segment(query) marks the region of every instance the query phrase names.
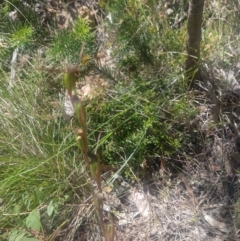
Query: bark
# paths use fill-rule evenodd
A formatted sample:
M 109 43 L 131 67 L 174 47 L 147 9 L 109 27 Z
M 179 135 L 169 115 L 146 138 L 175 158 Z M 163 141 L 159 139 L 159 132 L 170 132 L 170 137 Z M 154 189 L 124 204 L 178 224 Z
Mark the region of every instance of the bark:
M 187 34 L 187 38 L 186 49 L 187 55 L 185 67 L 185 73 L 188 80 L 191 80 L 191 85 L 193 85 L 196 80 L 201 80 L 200 67 L 200 50 L 201 34 L 201 30 L 202 20 L 203 14 L 204 0 L 190 0 L 188 14 Z

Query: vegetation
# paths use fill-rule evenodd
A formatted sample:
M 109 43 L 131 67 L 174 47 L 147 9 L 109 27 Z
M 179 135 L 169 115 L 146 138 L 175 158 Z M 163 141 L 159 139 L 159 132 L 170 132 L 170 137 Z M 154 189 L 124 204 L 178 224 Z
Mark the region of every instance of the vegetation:
M 148 166 L 154 167 L 154 159 L 162 157 L 171 161 L 174 167 L 174 157 L 178 155 L 188 155 L 186 151 L 195 149 L 196 134 L 192 134 L 188 127 L 198 111 L 199 100 L 195 99 L 194 93 L 189 91 L 184 75 L 186 31 L 186 21 L 179 28 L 174 25 L 176 13 L 184 14 L 186 2 L 168 6 L 170 1 L 164 1 L 158 6 L 155 1 L 144 1 L 138 0 L 124 1 L 118 0 L 110 1 L 100 0 L 98 8 L 108 17 L 93 20 L 80 15 L 63 27 L 52 14 L 42 19 L 31 1 L 23 1 L 27 4 L 22 8 L 22 1 L 3 1 L 0 13 L 1 18 L 0 33 L 0 94 L 1 103 L 0 111 L 0 239 L 5 240 L 62 240 L 73 240 L 78 229 L 85 223 L 85 228 L 81 235 L 86 236 L 92 232 L 96 236 L 95 240 L 101 240 L 97 218 L 92 212 L 94 204 L 89 200 L 95 187 L 91 179 L 100 182 L 92 173 L 88 174 L 91 165 L 86 161 L 88 155 L 85 149 L 78 146 L 76 139 L 76 130 L 79 126 L 76 115 L 70 122 L 65 120 L 62 111 L 64 99 L 62 94 L 66 87 L 63 83 L 64 74 L 70 64 L 75 64 L 79 74 L 78 83 L 94 71 L 108 82 L 105 88 L 99 87 L 98 94 L 91 99 L 87 98 L 82 102 L 87 112 L 88 148 L 92 153 L 97 153 L 103 165 L 112 166 L 116 173 L 122 175 L 125 179 L 134 183 L 145 177 L 142 173 L 142 164 L 146 159 Z M 235 10 L 233 15 L 230 9 L 235 9 L 234 3 L 224 6 L 219 1 L 218 10 L 214 9 L 209 2 L 205 9 L 201 50 L 202 62 L 209 66 L 216 65 L 220 68 L 227 68 L 237 61 L 237 54 L 231 50 L 238 47 L 232 38 L 233 33 L 240 33 L 235 19 L 240 17 Z M 107 39 L 96 39 L 98 35 L 93 22 L 98 21 L 99 25 L 104 26 L 108 35 Z M 99 64 L 98 54 L 105 49 L 110 51 L 110 61 L 104 65 Z M 80 64 L 79 55 L 83 42 L 85 47 Z M 113 183 L 115 179 L 110 177 L 106 183 Z M 63 3 L 65 10 L 72 5 Z M 173 13 L 165 14 L 170 6 Z M 84 207 L 79 215 L 79 204 Z M 17 59 L 12 58 L 15 50 L 17 54 Z

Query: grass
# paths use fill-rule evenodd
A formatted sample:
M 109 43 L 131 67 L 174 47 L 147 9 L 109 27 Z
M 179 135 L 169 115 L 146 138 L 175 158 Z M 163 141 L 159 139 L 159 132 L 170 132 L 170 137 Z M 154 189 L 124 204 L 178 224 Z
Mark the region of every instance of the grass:
M 1 224 L 2 232 L 12 228 L 18 224 L 23 228 L 27 225 L 24 222 L 26 215 L 36 208 L 41 208 L 52 202 L 56 213 L 58 212 L 58 207 L 69 201 L 69 197 L 74 202 L 73 196 L 82 197 L 84 188 L 80 186 L 87 182 L 84 172 L 84 167 L 80 160 L 79 154 L 76 150 L 76 146 L 73 135 L 62 119 L 60 108 L 51 110 L 49 103 L 44 103 L 44 101 L 39 105 L 36 101 L 36 92 L 39 87 L 38 81 L 32 81 L 33 74 L 34 70 L 30 70 L 32 75 L 27 76 L 21 81 L 17 75 L 16 86 L 8 91 L 8 77 L 2 74 L 1 83 L 2 88 L 1 101 L 1 150 L 0 154 L 1 166 L 0 178 L 1 182 L 0 189 L 1 197 L 3 201 L 1 208 L 2 213 Z M 42 100 L 50 98 L 42 95 Z M 39 78 L 39 73 L 35 72 L 36 78 Z
M 91 195 L 89 177 L 81 154 L 76 143 L 74 131 L 76 124 L 74 118 L 71 125 L 63 119 L 58 90 L 63 90 L 61 71 L 56 73 L 47 73 L 41 67 L 67 65 L 64 63 L 77 63 L 82 42 L 86 44 L 84 58 L 93 60 L 99 46 L 95 44 L 94 33 L 86 19 L 79 18 L 69 29 L 60 30 L 43 24 L 43 31 L 39 27 L 39 22 L 23 11 L 20 24 L 8 19 L 7 14 L 15 6 L 6 2 L 2 11 L 6 11 L 0 29 L 3 34 L 0 40 L 0 55 L 3 60 L 0 66 L 0 168 L 0 238 L 14 240 L 25 237 L 34 240 L 42 240 L 30 230 L 33 229 L 46 240 L 53 240 L 63 230 L 67 231 L 72 238 L 83 223 L 87 223 L 85 232 L 99 232 L 99 228 L 91 223 L 96 223 L 96 218 L 92 213 L 93 205 L 85 202 Z M 114 67 L 111 73 L 115 80 L 102 94 L 85 102 L 88 115 L 88 132 L 91 149 L 99 153 L 104 164 L 110 164 L 119 168 L 117 173 L 129 180 L 139 180 L 141 176 L 141 164 L 146 158 L 150 163 L 158 156 L 170 157 L 184 152 L 192 137 L 187 131 L 186 126 L 196 113 L 194 97 L 185 85 L 182 73 L 185 57 L 185 24 L 179 29 L 171 29 L 171 23 L 173 19 L 159 13 L 160 17 L 153 13 L 155 5 L 148 5 L 139 1 L 100 1 L 102 10 L 112 12 L 114 22 L 106 20 L 104 23 L 111 36 L 107 46 L 112 48 L 112 60 Z M 221 66 L 229 66 L 238 59 L 233 55 L 227 58 L 223 51 L 229 53 L 232 47 L 238 48 L 229 35 L 238 30 L 236 26 L 226 29 L 226 19 L 230 12 L 225 12 L 215 17 L 219 20 L 210 21 L 203 32 L 202 55 L 204 63 L 217 63 Z M 12 52 L 19 47 L 19 55 L 27 55 L 28 60 L 21 65 L 17 64 L 13 87 L 9 88 Z M 44 58 L 36 53 L 44 47 Z M 113 176 L 107 182 L 114 182 Z M 76 215 L 79 211 L 83 219 Z M 11 26 L 9 31 L 7 26 Z M 79 208 L 82 204 L 84 208 Z
M 30 58 L 16 74 L 14 87 L 9 89 L 9 65 L 4 65 L 1 77 L 1 122 L 1 151 L 0 156 L 2 167 L 0 173 L 0 196 L 3 200 L 1 207 L 1 234 L 3 239 L 20 237 L 37 238 L 30 230 L 33 229 L 46 238 L 53 238 L 58 227 L 72 226 L 68 220 L 75 209 L 75 205 L 82 202 L 90 196 L 89 181 L 82 159 L 75 142 L 75 136 L 72 130 L 62 117 L 61 105 L 54 105 L 59 95 L 46 80 L 50 79 L 61 88 L 62 78 L 53 74 L 47 75 L 37 67 L 42 60 L 31 53 Z M 144 158 L 152 158 L 160 153 L 166 155 L 170 155 L 174 153 L 181 147 L 184 136 L 180 133 L 186 119 L 182 111 L 189 105 L 187 95 L 178 92 L 184 90 L 181 77 L 175 77 L 180 69 L 175 67 L 175 61 L 170 52 L 161 52 L 159 45 L 154 45 L 153 48 L 159 47 L 160 51 L 151 57 L 149 46 L 154 42 L 155 34 L 149 39 L 151 28 L 144 12 L 146 26 L 138 31 L 137 23 L 125 28 L 131 28 L 130 37 L 127 31 L 124 39 L 118 39 L 121 52 L 115 49 L 117 65 L 121 67 L 125 77 L 117 78 L 117 84 L 100 97 L 87 102 L 87 110 L 89 118 L 88 125 L 91 149 L 98 149 L 102 160 L 106 164 L 111 164 L 119 167 L 118 173 L 129 179 L 133 179 L 140 174 L 140 166 Z M 71 30 L 54 31 L 53 35 L 48 38 L 47 52 L 47 62 L 52 65 L 66 61 L 72 63 L 76 62 L 82 40 L 86 41 L 86 55 L 93 56 L 95 49 L 93 42 L 93 37 L 86 22 L 78 20 Z M 32 26 L 24 25 L 8 37 L 14 42 L 13 48 L 19 47 L 22 53 L 29 53 L 29 49 L 35 50 L 36 36 Z M 156 76 L 157 65 L 167 59 L 172 59 L 168 69 L 174 68 L 174 72 L 167 75 L 162 72 Z M 136 42 L 149 48 L 148 52 L 142 53 Z M 131 82 L 128 75 L 129 67 L 134 64 L 137 68 L 131 74 Z M 75 220 L 74 225 L 79 227 L 84 220 Z M 128 58 L 122 57 L 126 49 L 130 50 Z M 88 209 L 85 213 L 86 218 L 92 218 Z M 142 62 L 149 66 L 147 72 L 142 66 Z M 166 41 L 163 45 L 170 46 L 173 42 Z M 12 52 L 4 52 L 5 58 Z M 90 226 L 89 230 L 95 230 L 95 226 Z M 178 53 L 174 58 L 179 62 Z M 175 51 L 179 51 L 178 42 Z M 135 6 L 140 10 L 143 6 Z M 149 64 L 150 57 L 154 61 Z M 131 37 L 131 41 L 125 41 Z M 141 38 L 148 35 L 148 38 Z

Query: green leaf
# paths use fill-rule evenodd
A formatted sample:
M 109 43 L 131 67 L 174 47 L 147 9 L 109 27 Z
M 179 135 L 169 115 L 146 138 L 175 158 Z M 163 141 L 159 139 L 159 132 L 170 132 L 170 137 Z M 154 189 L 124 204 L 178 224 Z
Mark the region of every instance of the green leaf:
M 22 232 L 24 233 L 20 233 L 14 240 L 15 241 L 22 241 L 26 233 Z
M 42 203 L 45 197 L 43 191 L 42 192 L 42 187 L 40 188 L 35 190 L 34 194 L 37 205 L 38 204 Z
M 18 232 L 18 230 L 14 230 L 10 233 L 9 240 L 10 241 L 20 241 L 26 234 L 26 232 Z
M 23 231 L 19 232 L 18 230 L 14 230 L 13 233 L 12 231 L 9 237 L 9 241 L 40 241 L 40 240 L 35 238 L 25 237 L 25 236 L 29 234 Z
M 54 206 L 52 201 L 52 199 L 47 207 L 47 213 L 49 217 L 53 214 L 54 210 Z
M 27 228 L 32 229 L 39 232 L 41 228 L 40 215 L 40 213 L 38 209 L 34 209 L 28 216 L 26 220 L 26 224 Z
M 19 214 L 20 212 L 20 207 L 17 203 L 14 207 L 14 212 L 15 214 Z

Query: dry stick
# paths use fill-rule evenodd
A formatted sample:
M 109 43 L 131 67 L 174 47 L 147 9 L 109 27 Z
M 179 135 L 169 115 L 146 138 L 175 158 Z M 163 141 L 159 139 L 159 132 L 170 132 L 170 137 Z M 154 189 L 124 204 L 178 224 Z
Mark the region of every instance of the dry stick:
M 95 180 L 97 184 L 99 193 L 94 195 L 93 187 L 91 186 L 92 197 L 96 199 L 95 202 L 95 207 L 97 211 L 99 217 L 99 221 L 100 225 L 103 235 L 107 241 L 109 241 L 106 238 L 104 225 L 103 212 L 103 204 L 104 198 L 102 194 L 101 181 L 101 174 L 100 172 L 100 176 Z M 86 162 L 89 169 L 90 171 L 90 163 L 89 158 L 87 153 L 84 153 L 84 158 Z M 100 168 L 100 161 L 98 156 L 98 168 Z M 100 169 L 99 171 L 101 171 Z
M 189 185 L 186 179 L 181 172 L 180 174 L 179 172 L 179 176 L 182 181 L 184 184 L 187 190 L 188 195 L 193 201 L 193 202 L 195 209 L 197 205 L 196 204 L 196 198 L 193 192 L 193 191 Z
M 97 170 L 98 174 L 95 176 L 91 175 L 91 174 L 89 175 L 93 177 L 91 178 L 96 181 L 99 193 L 95 194 L 94 193 L 92 184 L 91 187 L 91 191 L 95 208 L 96 208 L 99 217 L 99 221 L 102 232 L 104 237 L 106 238 L 104 226 L 103 215 L 103 199 L 101 184 L 101 173 L 98 172 L 102 171 L 100 169 L 99 157 L 97 156 L 98 160 L 97 158 Z M 90 172 L 91 165 L 90 167 L 90 161 L 88 155 L 88 142 L 86 130 L 86 127 L 77 133 L 83 140 L 85 148 L 83 149 L 82 150 L 85 161 Z M 84 123 L 80 123 L 80 124 L 84 125 Z

